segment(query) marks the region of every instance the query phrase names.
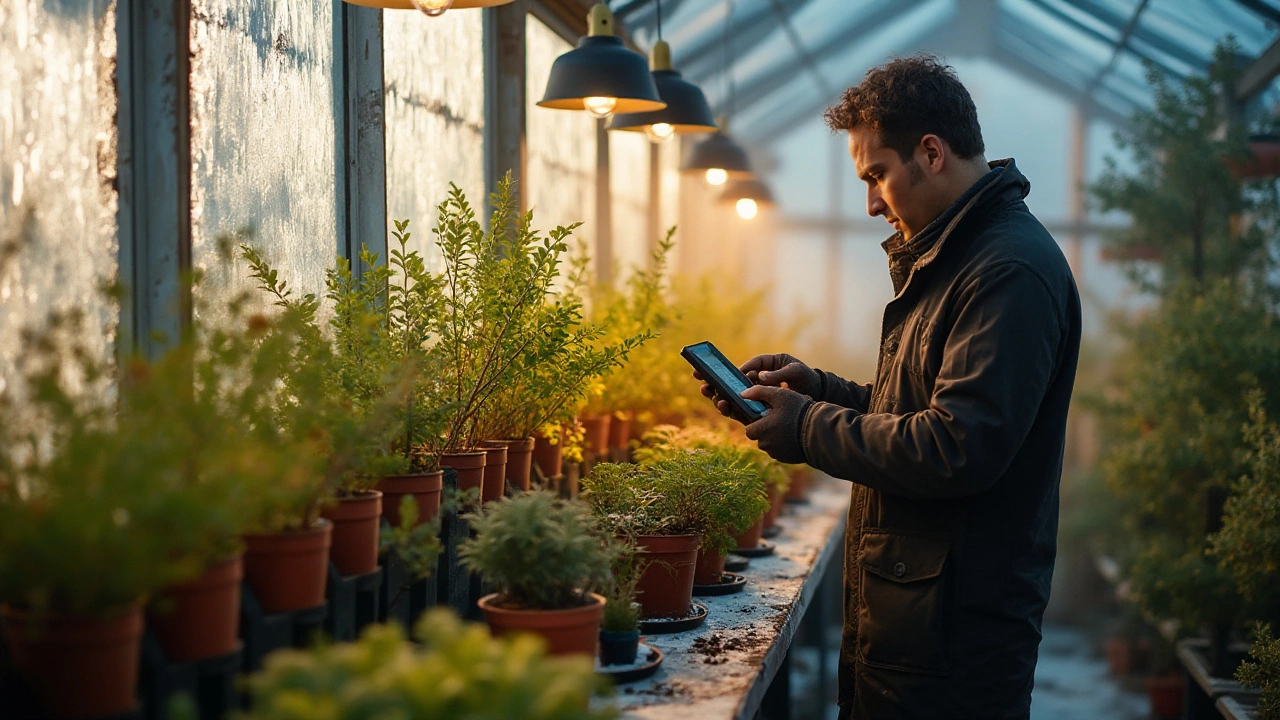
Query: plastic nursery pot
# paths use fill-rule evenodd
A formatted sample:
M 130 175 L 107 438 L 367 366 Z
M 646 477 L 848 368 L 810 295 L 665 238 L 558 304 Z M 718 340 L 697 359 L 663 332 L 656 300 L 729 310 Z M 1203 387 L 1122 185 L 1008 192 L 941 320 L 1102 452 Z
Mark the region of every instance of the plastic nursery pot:
M 606 598 L 596 594 L 591 594 L 592 603 L 579 607 L 551 610 L 520 610 L 503 608 L 495 604 L 499 594 L 485 595 L 478 603 L 492 634 L 498 636 L 521 632 L 529 632 L 543 637 L 547 643 L 549 653 L 553 655 L 580 654 L 594 657 Z
M 237 643 L 240 617 L 241 583 L 243 576 L 243 555 L 209 566 L 200 577 L 162 592 L 157 604 L 147 612 L 147 623 L 159 642 L 168 660 L 174 663 L 185 663 L 226 655 L 234 651 Z
M 616 448 L 622 450 L 627 450 L 629 446 L 629 442 L 631 438 L 631 429 L 634 416 L 630 412 L 621 417 L 615 413 L 609 423 L 608 436 L 608 444 L 610 448 Z
M 783 494 L 777 486 L 770 485 L 768 489 L 768 494 L 770 505 L 769 509 L 764 513 L 762 530 L 776 526 L 777 517 L 783 504 Z
M 1183 674 L 1174 672 L 1167 675 L 1147 678 L 1146 685 L 1152 717 L 1168 720 L 1174 720 L 1183 717 L 1183 710 L 1185 686 L 1185 680 Z
M 443 482 L 443 471 L 437 470 L 429 473 L 405 475 L 388 476 L 379 481 L 377 488 L 382 494 L 381 513 L 393 527 L 400 527 L 400 506 L 404 496 L 413 496 L 418 504 L 418 525 L 430 522 L 438 516 Z
M 506 479 L 512 486 L 525 490 L 529 490 L 532 461 L 532 455 L 535 442 L 533 437 L 521 439 L 506 439 L 488 441 L 492 444 L 501 444 L 507 447 Z
M 533 451 L 533 460 L 545 478 L 552 478 L 560 476 L 562 471 L 562 446 L 559 442 L 552 444 L 545 438 L 540 435 L 535 437 L 535 443 Z
M 478 497 L 481 493 L 483 488 L 484 471 L 487 455 L 484 450 L 473 449 L 442 454 L 440 463 L 442 467 L 454 469 L 457 473 L 457 487 L 460 494 L 464 494 L 474 488 Z
M 100 616 L 84 617 L 53 613 L 38 616 L 7 606 L 0 606 L 0 614 L 14 669 L 25 682 L 48 717 L 72 720 L 85 720 L 123 715 L 136 707 L 135 690 L 137 683 L 143 620 L 141 605 L 134 603 Z
M 484 442 L 481 446 L 486 454 L 481 493 L 481 499 L 485 503 L 501 499 L 504 495 L 507 458 L 508 449 L 506 445 L 494 442 Z
M 737 544 L 737 548 L 742 549 L 754 549 L 759 545 L 763 528 L 764 517 L 763 516 L 750 527 L 742 533 L 736 536 Z
M 697 534 L 669 536 L 636 536 L 635 543 L 644 569 L 637 584 L 637 600 L 641 606 L 642 618 L 682 618 L 689 613 L 700 538 Z
M 623 632 L 614 632 L 601 630 L 599 634 L 599 656 L 601 665 L 630 665 L 636 661 L 640 634 L 638 630 Z
M 584 439 L 585 449 L 599 456 L 607 454 L 611 414 L 606 414 L 583 416 L 579 418 L 584 430 Z
M 333 524 L 322 518 L 310 529 L 271 534 L 244 535 L 245 544 L 244 571 L 246 581 L 264 610 L 270 614 L 316 607 L 324 603 L 330 546 Z
M 698 550 L 694 576 L 694 585 L 715 585 L 720 583 L 724 572 L 726 558 L 717 551 L 704 547 Z
M 364 575 L 374 572 L 377 566 L 383 494 L 376 490 L 361 494 L 338 498 L 338 504 L 322 511 L 321 516 L 333 523 L 332 539 L 329 556 L 342 576 Z
M 806 499 L 812 471 L 810 467 L 804 466 L 790 471 L 790 486 L 784 497 L 785 500 L 792 501 L 802 501 Z

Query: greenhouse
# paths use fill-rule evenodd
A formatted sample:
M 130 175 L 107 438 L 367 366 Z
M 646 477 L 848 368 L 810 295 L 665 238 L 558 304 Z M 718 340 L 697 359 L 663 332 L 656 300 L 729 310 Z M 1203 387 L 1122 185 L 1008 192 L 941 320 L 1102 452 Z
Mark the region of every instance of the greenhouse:
M 0 720 L 871 719 L 1280 720 L 1280 0 L 0 0 Z

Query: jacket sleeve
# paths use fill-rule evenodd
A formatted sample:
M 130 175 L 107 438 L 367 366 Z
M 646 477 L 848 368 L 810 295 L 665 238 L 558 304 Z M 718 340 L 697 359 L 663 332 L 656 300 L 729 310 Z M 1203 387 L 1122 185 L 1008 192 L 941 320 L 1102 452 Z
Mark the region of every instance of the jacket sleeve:
M 990 488 L 1008 468 L 1036 418 L 1043 399 L 1056 372 L 1065 322 L 1053 295 L 1039 275 L 1020 262 L 1010 262 L 987 269 L 961 289 L 951 313 L 952 324 L 928 409 L 905 414 L 863 413 L 828 403 L 815 403 L 805 417 L 800 433 L 808 463 L 832 476 L 854 481 L 885 493 L 923 499 L 956 498 L 980 493 Z
M 864 413 L 869 410 L 872 386 L 854 383 L 845 380 L 834 373 L 815 368 L 822 382 L 822 390 L 819 397 L 815 399 Z

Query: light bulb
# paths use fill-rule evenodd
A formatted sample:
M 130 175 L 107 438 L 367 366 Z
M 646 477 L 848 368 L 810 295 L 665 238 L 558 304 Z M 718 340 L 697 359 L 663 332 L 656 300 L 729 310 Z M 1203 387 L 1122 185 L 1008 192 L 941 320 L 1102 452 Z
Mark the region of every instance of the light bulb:
M 665 143 L 673 137 L 675 133 L 672 125 L 668 123 L 657 123 L 644 126 L 644 130 L 650 141 L 655 144 Z
M 746 221 L 752 219 L 757 216 L 758 210 L 757 204 L 752 198 L 742 198 L 737 201 L 736 206 L 738 216 Z
M 601 119 L 608 118 L 613 112 L 617 104 L 617 98 L 611 97 L 590 96 L 583 98 L 584 108 L 593 116 Z
M 727 180 L 727 174 L 726 170 L 719 168 L 711 168 L 706 171 L 705 179 L 708 184 L 715 186 L 723 185 Z
M 431 17 L 439 17 L 452 7 L 454 0 L 412 0 L 413 5 L 422 12 Z

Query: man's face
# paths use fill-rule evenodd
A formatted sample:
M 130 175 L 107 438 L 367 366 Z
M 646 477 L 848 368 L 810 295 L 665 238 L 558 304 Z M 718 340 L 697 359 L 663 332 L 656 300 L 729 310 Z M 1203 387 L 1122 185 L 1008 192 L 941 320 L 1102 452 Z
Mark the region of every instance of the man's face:
M 883 145 L 877 132 L 858 126 L 848 132 L 849 151 L 857 174 L 868 186 L 867 211 L 870 216 L 884 216 L 896 230 L 901 232 L 904 239 L 909 240 L 927 226 L 936 216 L 926 188 L 922 186 L 927 174 L 920 164 L 919 152 L 905 164 L 896 151 Z

